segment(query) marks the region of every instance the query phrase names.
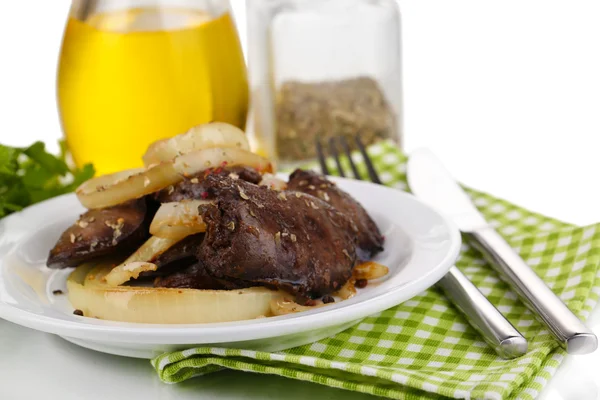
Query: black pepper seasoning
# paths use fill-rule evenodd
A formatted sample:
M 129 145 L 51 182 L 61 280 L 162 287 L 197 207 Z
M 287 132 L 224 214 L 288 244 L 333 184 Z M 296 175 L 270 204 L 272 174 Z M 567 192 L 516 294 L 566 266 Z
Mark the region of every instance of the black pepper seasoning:
M 364 288 L 368 285 L 368 281 L 365 279 L 358 279 L 357 281 L 356 279 L 355 286 L 356 288 L 360 288 L 360 289 Z
M 332 296 L 328 295 L 327 295 L 323 297 L 322 300 L 324 304 L 334 303 L 335 301 L 335 300 Z

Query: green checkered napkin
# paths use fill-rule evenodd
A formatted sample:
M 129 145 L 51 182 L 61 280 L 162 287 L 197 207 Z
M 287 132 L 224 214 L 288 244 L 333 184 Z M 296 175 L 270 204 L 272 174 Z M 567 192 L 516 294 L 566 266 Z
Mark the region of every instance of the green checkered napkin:
M 267 374 L 274 374 L 345 389 L 398 399 L 432 399 L 441 397 L 475 399 L 534 399 L 547 383 L 565 356 L 549 333 L 517 299 L 515 295 L 484 262 L 476 251 L 464 244 L 457 265 L 524 335 L 530 343 L 527 355 L 514 360 L 502 360 L 491 350 L 438 290 L 432 288 L 402 304 L 367 318 L 357 325 L 333 337 L 311 344 L 276 353 L 206 347 L 161 355 L 152 361 L 161 379 L 168 383 L 175 383 L 224 368 Z M 600 225 L 577 227 L 527 211 L 507 202 L 470 189 L 474 202 L 493 225 L 577 315 L 585 319 L 597 303 L 600 293 Z M 384 184 L 406 190 L 405 157 L 391 142 L 371 146 L 369 150 Z M 364 171 L 361 157 L 356 153 L 356 160 Z

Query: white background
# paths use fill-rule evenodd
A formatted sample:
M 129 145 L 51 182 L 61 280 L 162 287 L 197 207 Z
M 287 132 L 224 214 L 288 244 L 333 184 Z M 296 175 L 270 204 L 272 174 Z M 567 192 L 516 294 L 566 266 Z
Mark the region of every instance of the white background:
M 600 145 L 600 1 L 584 0 L 402 0 L 405 103 L 405 143 L 407 151 L 422 146 L 432 147 L 460 180 L 473 187 L 487 191 L 553 217 L 580 224 L 600 222 L 600 191 L 598 187 L 598 149 Z M 36 392 L 49 399 L 92 392 L 100 385 L 118 397 L 126 390 L 148 398 L 194 398 L 219 396 L 223 398 L 277 398 L 287 391 L 286 398 L 365 398 L 358 395 L 277 378 L 228 373 L 218 374 L 175 387 L 160 384 L 145 361 L 128 360 L 97 354 L 69 345 L 57 338 L 28 330 L 0 321 L 0 352 L 10 366 L 0 374 L 0 387 L 12 394 L 10 398 L 32 398 L 30 394 Z M 41 138 L 53 144 L 61 135 L 55 103 L 55 70 L 63 28 L 69 5 L 69 0 L 1 0 L 0 5 L 0 142 L 23 146 Z M 598 355 L 571 359 L 571 365 L 553 381 L 558 384 L 546 394 L 548 399 L 583 400 L 598 398 L 598 359 Z M 245 30 L 243 0 L 232 0 L 243 34 Z
M 421 146 L 431 146 L 460 180 L 473 187 L 484 190 L 545 214 L 574 223 L 585 224 L 600 221 L 600 191 L 597 184 L 598 152 L 600 143 L 600 1 L 593 0 L 452 0 L 400 0 L 403 17 L 404 89 L 405 109 L 405 146 L 408 151 Z M 0 142 L 24 146 L 38 138 L 53 142 L 61 135 L 55 103 L 55 79 L 56 63 L 64 24 L 70 2 L 66 0 L 4 1 L 0 4 Z M 244 37 L 244 0 L 231 0 Z

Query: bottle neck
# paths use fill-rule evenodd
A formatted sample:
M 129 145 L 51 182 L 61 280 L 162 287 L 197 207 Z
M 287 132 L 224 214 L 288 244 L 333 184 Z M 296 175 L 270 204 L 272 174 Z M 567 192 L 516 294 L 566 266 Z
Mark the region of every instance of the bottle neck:
M 229 0 L 72 0 L 72 5 L 70 15 L 80 20 L 84 21 L 96 14 L 107 13 L 131 9 L 157 9 L 164 8 L 197 10 L 208 14 L 214 17 L 221 15 L 230 9 Z

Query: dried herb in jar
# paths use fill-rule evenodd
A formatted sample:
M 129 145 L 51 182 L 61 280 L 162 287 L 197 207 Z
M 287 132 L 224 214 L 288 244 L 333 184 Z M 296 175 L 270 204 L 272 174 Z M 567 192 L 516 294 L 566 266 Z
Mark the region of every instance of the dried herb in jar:
M 366 146 L 382 139 L 397 138 L 396 117 L 377 82 L 368 76 L 353 79 L 308 83 L 289 81 L 282 84 L 277 95 L 276 117 L 277 127 L 276 141 L 279 159 L 283 161 L 300 161 L 315 157 L 315 141 L 317 137 L 324 141 L 331 137 L 346 136 L 349 140 L 358 134 Z

